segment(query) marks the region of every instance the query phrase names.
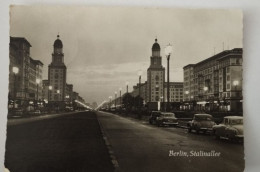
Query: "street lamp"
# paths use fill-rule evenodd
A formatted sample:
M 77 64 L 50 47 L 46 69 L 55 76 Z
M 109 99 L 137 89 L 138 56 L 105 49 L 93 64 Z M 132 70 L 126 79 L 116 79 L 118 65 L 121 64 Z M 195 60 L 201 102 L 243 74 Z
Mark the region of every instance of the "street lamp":
M 189 91 L 185 91 L 185 92 L 187 99 L 189 98 L 188 95 L 189 95 Z
M 36 103 L 34 108 L 36 108 L 36 104 L 38 107 L 38 99 L 39 101 L 38 96 L 38 86 L 40 82 L 40 79 L 37 78 L 36 80 L 37 88 L 36 100 L 35 103 Z
M 233 84 L 235 87 L 236 97 L 237 95 L 237 86 L 239 85 L 239 81 L 238 80 L 234 80 L 233 83 Z
M 205 86 L 203 89 L 206 95 L 207 90 L 208 92 L 208 87 Z
M 121 94 L 122 88 L 119 88 L 120 94 L 120 108 L 122 105 Z
M 115 90 L 115 109 L 116 111 L 116 106 L 117 96 L 117 92 Z
M 186 90 L 185 93 L 186 97 L 185 95 L 186 99 L 186 101 L 188 102 L 184 102 L 184 106 L 186 110 L 186 103 L 188 103 L 189 106 L 189 100 L 190 102 L 189 95 L 189 91 Z M 184 101 L 185 101 L 185 100 L 184 99 Z
M 111 110 L 111 106 L 112 96 L 109 96 L 110 102 L 109 110 Z
M 50 100 L 50 91 L 52 90 L 52 86 L 50 85 L 49 84 L 48 91 L 48 103 Z
M 13 91 L 14 93 L 13 100 L 14 98 L 13 103 L 13 110 L 15 108 L 16 94 L 16 76 L 19 72 L 19 68 L 17 67 L 13 67 L 12 70 L 14 74 L 14 83 L 13 88 L 14 86 L 14 91 Z
M 159 97 L 161 98 L 160 107 L 160 111 L 163 111 L 164 103 L 164 97 L 163 96 Z
M 139 96 L 141 99 L 141 81 L 142 71 L 140 70 L 138 71 L 139 81 Z M 140 102 L 139 101 L 139 103 L 140 103 Z M 140 104 L 139 105 L 140 107 Z
M 236 88 L 239 84 L 239 81 L 235 80 L 234 79 L 233 84 Z
M 141 113 L 141 82 L 142 70 L 140 70 L 138 71 L 139 81 L 139 102 L 138 103 L 139 113 Z
M 130 82 L 126 81 L 126 93 L 128 93 L 128 87 L 129 83 Z
M 37 88 L 37 99 L 36 99 L 38 102 L 38 87 L 40 83 L 40 79 L 37 78 L 36 80 Z
M 167 60 L 167 111 L 171 110 L 170 109 L 170 103 L 169 105 L 170 101 L 170 86 L 169 81 L 170 83 L 169 79 L 170 81 L 169 76 L 169 66 L 170 56 L 172 52 L 172 47 L 170 44 L 166 46 L 165 49 L 165 53 Z

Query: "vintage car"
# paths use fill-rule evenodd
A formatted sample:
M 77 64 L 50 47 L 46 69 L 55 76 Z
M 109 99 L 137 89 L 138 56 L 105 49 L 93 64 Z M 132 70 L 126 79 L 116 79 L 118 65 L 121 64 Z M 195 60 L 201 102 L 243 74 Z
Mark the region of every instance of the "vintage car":
M 155 121 L 154 123 L 158 126 L 163 126 L 167 125 L 170 126 L 174 126 L 178 125 L 178 119 L 176 118 L 174 113 L 168 112 L 157 112 L 152 114 L 154 114 L 155 117 L 156 115 Z
M 226 138 L 232 140 L 242 140 L 244 136 L 243 133 L 243 117 L 239 116 L 226 116 L 225 118 L 224 116 L 223 122 L 218 125 L 214 125 L 213 128 L 213 132 L 215 135 L 218 140 L 221 137 Z
M 149 123 L 152 124 L 156 124 L 156 120 L 158 116 L 159 117 L 161 114 L 161 112 L 159 111 L 153 111 L 152 110 L 151 115 L 149 118 Z
M 194 114 L 194 116 L 192 120 L 187 123 L 188 131 L 191 132 L 193 131 L 191 130 L 195 130 L 197 134 L 198 133 L 201 131 L 205 132 L 204 133 L 208 132 L 212 132 L 212 128 L 215 123 L 213 120 L 213 119 L 212 115 L 208 114 Z

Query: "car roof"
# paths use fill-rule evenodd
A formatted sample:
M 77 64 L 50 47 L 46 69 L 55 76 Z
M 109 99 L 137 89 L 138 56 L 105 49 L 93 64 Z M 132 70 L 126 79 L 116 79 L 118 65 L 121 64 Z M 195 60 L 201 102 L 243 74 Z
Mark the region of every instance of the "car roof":
M 203 116 L 212 117 L 212 115 L 208 114 L 194 114 L 194 116 Z
M 227 116 L 223 118 L 227 119 L 243 119 L 243 117 L 241 116 Z

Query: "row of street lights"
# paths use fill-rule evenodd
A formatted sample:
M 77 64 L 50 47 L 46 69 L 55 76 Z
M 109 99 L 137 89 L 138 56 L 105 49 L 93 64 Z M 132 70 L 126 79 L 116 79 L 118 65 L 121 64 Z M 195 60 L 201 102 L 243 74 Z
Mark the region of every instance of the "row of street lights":
M 123 104 L 122 103 L 122 89 L 120 86 L 119 91 L 120 98 L 119 96 L 120 99 L 120 101 L 119 105 Z M 117 101 L 116 103 L 117 97 L 117 91 L 115 91 L 115 100 L 114 98 L 115 104 L 115 108 L 116 110 L 116 105 Z M 128 93 L 128 87 L 129 83 L 130 82 L 126 81 L 126 93 Z M 110 106 L 108 107 L 111 107 L 112 100 L 113 96 L 110 96 L 108 97 L 110 102 Z

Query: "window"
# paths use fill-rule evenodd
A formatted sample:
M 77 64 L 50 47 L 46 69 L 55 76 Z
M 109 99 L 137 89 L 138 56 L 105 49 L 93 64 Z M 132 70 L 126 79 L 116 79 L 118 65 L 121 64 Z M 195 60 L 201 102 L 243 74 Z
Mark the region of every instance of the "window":
M 227 89 L 230 89 L 230 84 L 227 84 Z
M 239 59 L 237 58 L 236 60 L 236 64 L 239 64 Z
M 230 81 L 230 75 L 227 75 L 227 81 Z
M 228 73 L 230 72 L 230 68 L 228 66 L 226 69 L 227 74 Z

